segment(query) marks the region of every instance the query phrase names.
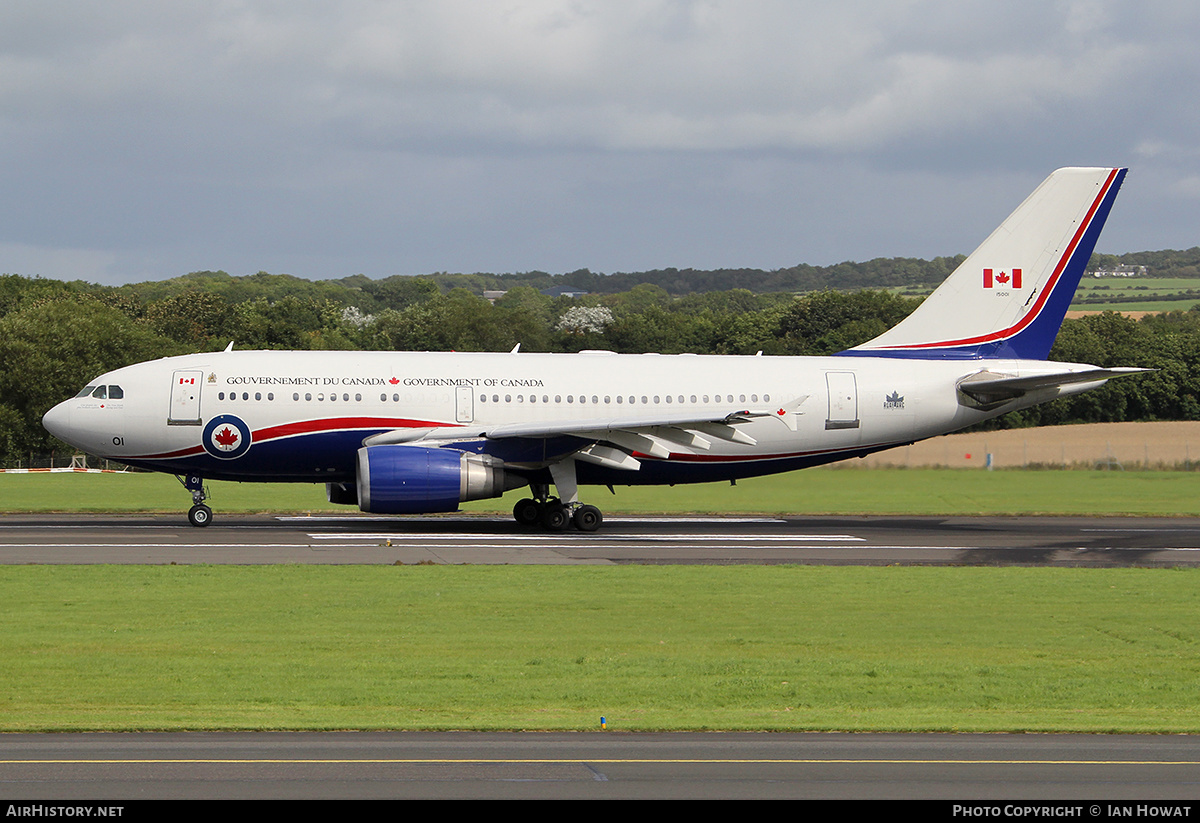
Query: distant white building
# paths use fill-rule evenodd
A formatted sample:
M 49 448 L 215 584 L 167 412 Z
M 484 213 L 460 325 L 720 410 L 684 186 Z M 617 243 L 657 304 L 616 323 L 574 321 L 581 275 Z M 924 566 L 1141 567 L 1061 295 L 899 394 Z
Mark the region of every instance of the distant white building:
M 557 286 L 550 288 L 541 290 L 541 294 L 552 297 L 568 297 L 573 299 L 582 296 L 588 295 L 589 291 L 569 286 Z
M 1148 271 L 1146 266 L 1121 265 L 1111 270 L 1098 270 L 1091 273 L 1094 278 L 1111 277 L 1142 277 L 1147 275 Z

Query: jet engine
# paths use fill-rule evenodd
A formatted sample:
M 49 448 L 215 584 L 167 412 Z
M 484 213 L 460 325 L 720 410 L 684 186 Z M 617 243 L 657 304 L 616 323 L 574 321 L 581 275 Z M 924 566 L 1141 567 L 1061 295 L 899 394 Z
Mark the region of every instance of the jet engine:
M 524 485 L 529 481 L 505 471 L 493 457 L 454 450 L 402 445 L 380 445 L 360 448 L 357 455 L 356 485 L 360 510 L 373 513 L 427 513 L 456 511 L 462 501 L 499 497 L 507 490 Z

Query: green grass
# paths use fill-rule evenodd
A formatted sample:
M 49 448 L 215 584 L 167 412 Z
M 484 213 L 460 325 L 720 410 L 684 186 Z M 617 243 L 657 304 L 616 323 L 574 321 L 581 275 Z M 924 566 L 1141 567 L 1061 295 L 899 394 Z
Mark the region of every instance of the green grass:
M 954 515 L 1020 513 L 1090 515 L 1200 515 L 1200 472 L 1154 471 L 1147 472 L 978 470 L 964 469 L 881 469 L 827 468 L 739 481 L 736 486 L 720 483 L 667 487 L 616 487 L 615 497 L 602 487 L 585 487 L 583 497 L 608 513 L 711 512 L 790 514 L 931 514 Z M 13 512 L 185 512 L 192 498 L 171 476 L 130 472 L 126 474 L 0 474 L 0 511 Z M 213 482 L 209 503 L 217 513 L 336 511 L 349 514 L 357 508 L 332 506 L 325 501 L 324 486 L 303 484 L 241 484 Z M 515 490 L 499 500 L 474 501 L 463 505 L 465 512 L 507 512 L 527 490 Z
M 596 729 L 602 715 L 614 730 L 678 729 L 1200 732 L 1199 571 L 958 568 L 687 567 L 312 567 L 0 567 L 4 629 L 0 636 L 0 728 L 6 731 L 154 729 Z

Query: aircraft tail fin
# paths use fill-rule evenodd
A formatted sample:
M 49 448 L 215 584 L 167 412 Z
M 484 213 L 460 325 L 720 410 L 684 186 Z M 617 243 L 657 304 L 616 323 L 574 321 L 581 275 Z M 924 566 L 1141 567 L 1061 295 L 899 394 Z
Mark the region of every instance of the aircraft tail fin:
M 1048 355 L 1127 170 L 1116 168 L 1063 168 L 1052 173 L 910 316 L 875 339 L 839 354 L 927 359 L 953 358 L 958 359 L 1008 358 L 1044 360 Z

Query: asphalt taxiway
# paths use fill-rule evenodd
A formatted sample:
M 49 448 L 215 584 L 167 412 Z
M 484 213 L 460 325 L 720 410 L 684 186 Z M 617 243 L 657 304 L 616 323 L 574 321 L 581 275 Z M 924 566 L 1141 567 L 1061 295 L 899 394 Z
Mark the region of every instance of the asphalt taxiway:
M 1200 564 L 1200 518 L 961 517 L 609 517 L 599 533 L 526 531 L 507 518 L 496 517 L 250 516 L 222 515 L 206 528 L 190 527 L 183 515 L 70 515 L 0 515 L 0 564 L 150 564 L 173 563 L 242 564 L 300 563 L 307 564 L 646 564 L 1007 565 L 1056 566 L 1191 566 Z
M 620 799 L 647 798 L 732 799 L 807 798 L 846 799 L 952 799 L 958 803 L 986 800 L 1086 801 L 1073 817 L 1117 816 L 1101 800 L 1172 801 L 1158 808 L 1200 796 L 1200 736 L 699 733 L 651 734 L 593 733 L 372 733 L 241 733 L 0 735 L 0 793 L 8 803 L 21 798 L 110 800 L 206 798 L 275 799 L 467 798 Z

